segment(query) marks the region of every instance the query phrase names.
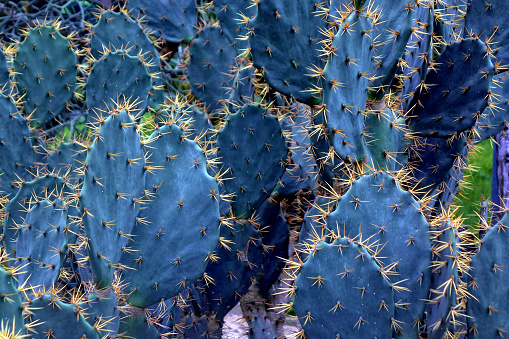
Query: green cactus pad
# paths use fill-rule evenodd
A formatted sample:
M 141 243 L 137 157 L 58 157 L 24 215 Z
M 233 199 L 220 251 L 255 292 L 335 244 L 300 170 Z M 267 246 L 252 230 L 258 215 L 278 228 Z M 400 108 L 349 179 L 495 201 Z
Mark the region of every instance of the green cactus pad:
M 249 38 L 253 62 L 256 67 L 264 70 L 264 78 L 274 89 L 286 95 L 291 95 L 299 101 L 310 105 L 319 103 L 321 99 L 319 95 L 307 91 L 318 86 L 317 81 L 305 74 L 311 74 L 313 67 L 323 68 L 324 62 L 320 56 L 321 52 L 321 47 L 319 43 L 322 37 L 320 30 L 325 29 L 326 23 L 320 15 L 316 15 L 315 11 L 319 10 L 319 4 L 323 1 L 315 0 L 300 1 L 297 7 L 292 0 L 267 0 L 257 2 L 258 8 L 258 13 L 254 19 L 250 21 L 249 26 L 252 31 Z
M 162 337 L 153 323 L 148 321 L 146 317 L 143 309 L 131 308 L 127 310 L 126 314 L 121 314 L 122 318 L 118 332 L 119 333 L 123 333 L 124 336 L 128 338 L 158 339 Z
M 0 267 L 0 289 L 2 296 L 0 299 L 0 321 L 2 325 L 9 329 L 13 333 L 24 335 L 25 331 L 23 311 L 22 300 L 21 294 L 16 287 L 17 284 L 10 273 L 6 271 L 3 267 Z
M 0 194 L 11 200 L 16 193 L 18 185 L 15 183 L 21 180 L 28 179 L 29 175 L 27 171 L 34 160 L 34 153 L 29 127 L 24 117 L 18 113 L 18 109 L 12 99 L 4 95 L 0 94 L 0 120 L 3 122 L 0 125 L 0 172 L 1 176 L 0 185 Z
M 232 209 L 234 216 L 242 218 L 249 218 L 252 211 L 258 207 L 264 200 L 268 198 L 285 169 L 284 165 L 288 150 L 285 139 L 282 134 L 281 128 L 277 118 L 271 115 L 263 107 L 256 105 L 249 105 L 243 107 L 233 114 L 229 115 L 226 124 L 220 131 L 217 138 L 218 153 L 225 167 L 231 168 L 229 175 L 233 178 L 225 181 L 225 186 L 227 193 L 235 193 L 235 200 L 232 204 Z
M 492 103 L 496 106 L 496 110 L 486 109 L 477 122 L 475 140 L 476 142 L 480 142 L 486 139 L 494 136 L 505 128 L 509 122 L 509 73 L 505 72 L 493 77 L 491 85 L 491 91 L 493 95 L 491 97 Z
M 507 295 L 509 295 L 509 286 L 507 282 L 509 279 L 509 272 L 508 268 L 509 258 L 509 254 L 507 250 L 509 245 L 509 234 L 507 230 L 509 223 L 509 217 L 506 213 L 498 224 L 489 229 L 479 243 L 479 251 L 472 257 L 469 286 L 469 291 L 472 295 L 467 304 L 469 338 L 498 338 L 504 336 L 509 330 L 509 303 L 507 303 Z
M 196 33 L 196 28 L 198 16 L 197 4 L 195 0 L 174 0 L 170 1 L 164 0 L 129 0 L 127 3 L 131 14 L 135 17 L 143 19 L 154 35 L 161 37 L 170 42 L 181 43 L 190 41 Z
M 406 111 L 412 108 L 419 92 L 421 88 L 420 84 L 425 78 L 428 72 L 428 64 L 432 57 L 431 42 L 434 24 L 434 0 L 424 0 L 416 2 L 411 35 L 408 42 L 404 57 L 404 64 L 406 65 L 403 69 L 403 87 L 401 95 L 403 110 Z
M 134 56 L 139 56 L 144 62 L 147 67 L 149 74 L 153 75 L 152 80 L 152 88 L 149 94 L 149 105 L 152 107 L 159 105 L 164 101 L 164 94 L 161 87 L 162 83 L 160 64 L 161 64 L 160 57 L 153 43 L 139 23 L 123 12 L 118 13 L 107 10 L 102 12 L 98 22 L 91 28 L 90 49 L 94 58 L 99 59 L 105 50 L 116 50 L 121 49 L 126 50 L 129 55 Z
M 491 53 L 495 58 L 493 62 L 502 65 L 507 65 L 509 62 L 509 51 L 507 47 L 509 40 L 509 24 L 504 14 L 509 11 L 509 3 L 505 1 L 475 1 L 469 0 L 464 9 L 466 13 L 464 17 L 465 21 L 465 36 L 479 36 L 490 47 Z
M 159 301 L 176 295 L 188 285 L 202 276 L 207 265 L 207 256 L 214 251 L 219 239 L 219 191 L 215 179 L 208 175 L 206 169 L 206 159 L 200 147 L 193 141 L 185 139 L 181 129 L 174 124 L 157 129 L 147 141 L 151 165 L 158 169 L 146 175 L 145 189 L 151 201 L 138 215 L 138 222 L 132 232 L 132 240 L 127 245 L 121 258 L 121 265 L 131 268 L 124 271 L 122 275 L 124 281 L 132 291 L 128 299 L 129 304 L 139 307 L 146 307 Z M 154 252 L 155 247 L 160 250 Z
M 466 138 L 460 138 L 452 140 L 441 138 L 420 138 L 417 146 L 410 154 L 409 163 L 411 164 L 414 178 L 418 183 L 414 191 L 421 196 L 423 196 L 430 193 L 441 184 L 446 184 L 450 171 L 457 162 L 462 151 L 466 146 Z
M 145 186 L 145 162 L 144 151 L 134 122 L 127 112 L 123 110 L 118 113 L 109 116 L 101 125 L 97 132 L 97 136 L 88 153 L 86 160 L 86 171 L 81 192 L 80 208 L 83 214 L 83 222 L 90 247 L 89 253 L 94 279 L 100 289 L 108 286 L 112 283 L 113 273 L 120 259 L 122 252 L 122 248 L 126 246 L 130 235 L 136 222 L 136 218 L 140 208 L 144 202 L 143 198 Z
M 363 176 L 355 181 L 350 188 L 339 200 L 335 211 L 330 214 L 327 219 L 327 228 L 335 232 L 336 236 L 346 236 L 365 240 L 365 245 L 370 246 L 370 253 L 378 253 L 378 263 L 385 268 L 395 265 L 392 271 L 396 275 L 388 277 L 395 286 L 393 293 L 394 298 L 401 306 L 396 308 L 394 316 L 401 328 L 395 327 L 396 332 L 400 331 L 413 338 L 417 338 L 417 329 L 413 327 L 416 319 L 423 319 L 426 304 L 424 300 L 428 297 L 430 283 L 431 247 L 429 237 L 429 226 L 425 218 L 418 209 L 419 204 L 409 192 L 403 191 L 389 174 L 381 172 L 374 175 Z
M 70 186 L 66 184 L 64 179 L 51 174 L 37 177 L 32 181 L 23 183 L 15 195 L 6 206 L 3 228 L 3 240 L 7 254 L 13 258 L 17 258 L 16 249 L 16 241 L 22 228 L 28 211 L 40 200 L 47 199 L 52 201 L 56 198 L 61 198 L 69 202 L 75 199 L 75 191 Z M 78 225 L 69 218 L 66 228 L 68 243 L 75 243 Z M 72 207 L 68 213 L 70 217 L 80 215 L 78 208 Z
M 263 246 L 263 258 L 260 273 L 257 277 L 257 282 L 260 294 L 264 296 L 268 295 L 272 286 L 278 279 L 285 265 L 284 259 L 288 259 L 290 231 L 288 223 L 284 217 L 279 203 L 274 203 L 268 199 L 258 208 L 256 215 L 257 215 L 260 221 L 259 228 Z
M 404 137 L 407 130 L 404 119 L 395 115 L 388 107 L 383 110 L 368 114 L 366 118 L 364 127 L 366 148 L 367 152 L 367 163 L 374 168 L 378 170 L 386 170 L 393 171 L 401 169 L 406 164 L 407 159 L 403 151 L 404 141 Z
M 402 58 L 412 31 L 413 15 L 414 11 L 412 7 L 414 1 L 410 0 L 387 0 L 383 1 L 377 1 L 375 11 L 378 17 L 372 33 L 373 43 L 376 46 L 373 58 L 374 69 L 374 73 L 370 75 L 374 80 L 370 84 L 370 96 L 376 98 L 381 99 L 385 93 L 387 88 L 392 82 L 397 69 L 398 61 Z
M 436 60 L 436 64 L 426 77 L 425 86 L 418 95 L 414 109 L 409 113 L 410 119 L 410 129 L 422 136 L 445 137 L 464 131 L 473 127 L 483 111 L 487 107 L 491 81 L 494 70 L 490 57 L 486 53 L 486 46 L 480 39 L 465 39 L 460 41 L 451 43 Z
M 191 92 L 206 105 L 209 112 L 213 112 L 219 110 L 223 107 L 222 102 L 226 100 L 230 97 L 230 91 L 233 84 L 232 78 L 230 75 L 232 69 L 235 65 L 235 58 L 237 54 L 235 50 L 231 45 L 227 37 L 222 32 L 220 26 L 208 26 L 199 32 L 198 37 L 191 42 L 190 47 L 191 57 L 188 66 L 188 75 L 191 85 Z
M 120 313 L 118 305 L 118 298 L 111 288 L 94 292 L 89 294 L 87 302 L 80 307 L 84 309 L 88 316 L 86 319 L 88 323 L 92 326 L 96 325 L 96 328 L 99 328 L 102 335 L 106 334 L 112 336 L 118 333 L 120 322 Z
M 394 316 L 395 309 L 394 304 L 393 291 L 389 283 L 379 272 L 379 267 L 374 259 L 367 253 L 365 249 L 349 242 L 343 237 L 330 244 L 321 242 L 316 245 L 316 252 L 303 264 L 295 283 L 296 288 L 293 306 L 308 338 L 391 338 L 392 334 L 391 320 Z
M 48 170 L 58 176 L 65 177 L 70 185 L 75 185 L 81 182 L 82 177 L 77 170 L 86 160 L 86 152 L 80 142 L 75 141 L 71 141 L 66 143 L 62 143 L 54 150 L 47 155 L 46 161 Z
M 120 50 L 103 55 L 101 59 L 97 60 L 90 71 L 87 81 L 86 89 L 87 91 L 86 100 L 89 111 L 89 120 L 94 123 L 108 114 L 106 112 L 115 107 L 115 103 L 120 102 L 124 99 L 129 100 L 131 104 L 138 103 L 131 108 L 140 110 L 139 114 L 146 109 L 148 102 L 148 94 L 152 88 L 150 75 L 146 66 L 138 56 L 131 56 L 126 51 Z
M 427 338 L 434 339 L 439 339 L 444 338 L 445 333 L 450 325 L 458 325 L 453 323 L 454 318 L 451 318 L 451 311 L 457 303 L 458 269 L 458 264 L 459 250 L 457 246 L 458 234 L 454 225 L 449 220 L 445 220 L 436 227 L 431 227 L 432 239 L 432 245 L 434 249 L 431 276 L 430 294 L 428 298 L 429 302 L 426 311 L 427 315 L 425 320 L 427 331 Z
M 220 235 L 220 243 L 216 251 L 217 260 L 208 262 L 206 272 L 209 277 L 213 279 L 214 284 L 209 284 L 206 290 L 208 302 L 208 310 L 214 314 L 216 320 L 221 321 L 226 315 L 239 301 L 241 296 L 245 294 L 250 286 L 253 280 L 260 271 L 262 256 L 258 255 L 263 251 L 263 246 L 260 234 L 253 226 L 252 224 L 244 220 L 233 221 L 230 226 L 224 225 L 221 226 Z
M 13 67 L 16 77 L 17 87 L 23 97 L 26 114 L 31 114 L 31 124 L 38 127 L 43 125 L 63 112 L 66 108 L 66 104 L 72 98 L 77 80 L 77 60 L 71 44 L 68 38 L 62 36 L 56 27 L 50 26 L 39 26 L 30 30 L 25 38 L 18 48 Z
M 68 207 L 63 200 L 57 198 L 52 201 L 47 200 L 43 200 L 35 204 L 27 213 L 23 224 L 15 245 L 19 266 L 23 267 L 17 277 L 20 285 L 24 285 L 38 291 L 45 291 L 51 288 L 56 282 L 59 276 L 67 246 L 66 227 L 67 221 Z
M 28 322 L 35 321 L 40 324 L 35 328 L 36 333 L 31 333 L 30 338 L 37 339 L 46 339 L 50 335 L 54 338 L 58 338 L 81 339 L 85 338 L 90 339 L 99 339 L 100 335 L 93 327 L 88 324 L 82 315 L 77 315 L 75 311 L 77 306 L 64 303 L 55 296 L 45 295 L 41 297 L 33 300 L 29 304 L 31 313 L 27 318 Z
M 249 48 L 248 31 L 246 23 L 250 21 L 246 18 L 252 18 L 257 14 L 257 9 L 250 0 L 238 0 L 234 1 L 228 0 L 214 0 L 213 2 L 216 15 L 220 23 L 222 30 L 236 50 L 240 54 L 244 52 Z
M 331 145 L 341 158 L 346 161 L 360 161 L 366 156 L 366 152 L 362 135 L 364 123 L 364 113 L 366 106 L 368 80 L 367 78 L 371 68 L 371 47 L 372 40 L 369 33 L 373 28 L 371 20 L 357 12 L 352 12 L 344 23 L 345 27 L 339 30 L 332 43 L 336 51 L 331 54 L 324 70 L 323 99 L 323 108 L 326 112 L 326 119 L 329 132 Z

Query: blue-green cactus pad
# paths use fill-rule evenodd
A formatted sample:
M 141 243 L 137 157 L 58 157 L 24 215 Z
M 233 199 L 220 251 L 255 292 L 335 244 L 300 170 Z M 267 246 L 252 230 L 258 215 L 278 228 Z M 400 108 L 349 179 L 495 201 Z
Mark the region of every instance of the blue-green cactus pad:
M 29 128 L 26 120 L 18 111 L 17 107 L 11 98 L 0 94 L 0 120 L 3 122 L 0 125 L 0 172 L 1 176 L 0 185 L 0 194 L 11 200 L 17 191 L 17 186 L 15 183 L 22 179 L 28 179 L 29 175 L 27 170 L 31 165 L 34 160 L 34 152 Z
M 148 103 L 148 94 L 151 89 L 151 79 L 147 67 L 138 56 L 130 56 L 126 51 L 121 50 L 108 53 L 94 63 L 87 80 L 86 88 L 87 92 L 86 100 L 89 111 L 90 121 L 94 123 L 108 114 L 103 113 L 116 108 L 115 103 L 121 102 L 125 99 L 137 104 L 133 106 L 133 109 L 139 109 L 141 114 L 146 108 Z
M 27 114 L 31 114 L 31 123 L 38 127 L 43 125 L 61 113 L 66 109 L 66 104 L 72 98 L 77 80 L 77 60 L 70 41 L 65 37 L 61 35 L 57 28 L 50 26 L 39 26 L 30 30 L 27 36 L 19 46 L 13 64 L 13 68 L 16 75 L 17 88 L 24 97 L 24 107 Z
M 164 101 L 164 94 L 160 86 L 162 86 L 162 81 L 160 65 L 161 64 L 160 57 L 153 43 L 139 23 L 129 17 L 126 13 L 122 12 L 118 13 L 107 10 L 102 12 L 100 19 L 92 28 L 91 33 L 90 46 L 91 52 L 94 58 L 99 59 L 104 51 L 104 48 L 111 50 L 115 50 L 122 49 L 127 50 L 128 54 L 134 56 L 140 56 L 147 66 L 149 73 L 153 75 L 152 80 L 152 88 L 149 94 L 149 105 L 152 106 L 160 104 Z
M 170 42 L 178 43 L 190 41 L 196 33 L 196 28 L 198 16 L 197 4 L 195 0 L 174 0 L 170 1 L 164 0 L 129 0 L 127 3 L 131 14 L 135 17 L 142 19 L 152 31 L 154 35 L 161 37 Z
M 344 24 L 344 28 L 340 29 L 333 39 L 332 45 L 335 49 L 335 53 L 330 55 L 324 71 L 323 90 L 323 102 L 331 143 L 334 149 L 343 160 L 356 161 L 362 160 L 366 154 L 362 133 L 364 124 L 364 113 L 366 106 L 368 79 L 368 75 L 372 66 L 371 61 L 371 47 L 372 39 L 369 33 L 373 28 L 371 20 L 357 12 L 353 12 L 349 15 Z
M 494 63 L 499 63 L 504 66 L 509 64 L 509 51 L 507 47 L 509 43 L 509 23 L 506 19 L 506 15 L 509 11 L 509 2 L 500 0 L 480 1 L 469 0 L 465 7 L 466 13 L 465 18 L 465 36 L 478 36 L 489 45 L 491 52 L 495 59 Z
M 236 63 L 235 58 L 237 54 L 235 50 L 231 45 L 228 39 L 219 26 L 207 26 L 199 32 L 197 38 L 192 41 L 190 45 L 190 50 L 191 56 L 188 65 L 188 75 L 191 86 L 192 93 L 206 105 L 209 112 L 213 112 L 219 110 L 223 107 L 223 101 L 229 99 L 232 86 L 233 86 L 232 70 Z
M 434 24 L 434 11 L 433 0 L 425 0 L 420 2 L 416 2 L 414 9 L 415 11 L 413 20 L 412 33 L 408 42 L 404 57 L 404 61 L 403 76 L 404 76 L 402 94 L 401 93 L 403 111 L 406 111 L 411 108 L 416 104 L 417 94 L 421 89 L 419 86 L 426 76 L 428 72 L 428 64 L 432 58 L 431 41 Z
M 234 1 L 226 0 L 214 0 L 213 2 L 216 16 L 220 23 L 222 30 L 239 54 L 243 53 L 249 48 L 248 31 L 245 18 L 253 18 L 257 12 L 257 7 L 249 0 L 238 0 Z M 243 24 L 239 23 L 244 20 Z
M 381 98 L 386 91 L 386 87 L 390 85 L 397 70 L 398 61 L 402 58 L 412 31 L 412 24 L 414 11 L 412 7 L 414 1 L 410 0 L 386 0 L 382 1 L 376 1 L 376 7 L 375 11 L 378 16 L 372 32 L 373 44 L 376 46 L 373 58 L 373 62 L 375 66 L 374 73 L 370 76 L 374 79 L 371 83 L 371 88 L 370 95 Z
M 75 200 L 75 191 L 70 186 L 66 184 L 64 179 L 51 174 L 37 177 L 32 181 L 28 181 L 23 183 L 15 195 L 6 206 L 3 227 L 3 241 L 5 246 L 6 252 L 14 258 L 17 257 L 16 252 L 16 242 L 28 211 L 39 200 L 47 199 L 52 201 L 56 198 L 60 197 L 69 202 Z M 76 239 L 76 235 L 79 226 L 70 219 L 67 224 L 67 229 L 68 243 L 75 243 Z M 76 207 L 72 207 L 68 214 L 71 216 L 79 216 L 79 211 Z
M 418 210 L 419 204 L 410 193 L 401 189 L 391 175 L 382 172 L 371 175 L 363 176 L 355 181 L 347 192 L 339 199 L 336 209 L 327 217 L 327 228 L 335 232 L 337 236 L 346 236 L 365 240 L 366 246 L 372 245 L 370 251 L 377 252 L 380 258 L 378 262 L 383 267 L 396 265 L 392 271 L 396 274 L 389 277 L 392 283 L 407 290 L 394 289 L 394 300 L 405 306 L 396 308 L 394 318 L 399 321 L 403 332 L 412 337 L 417 337 L 417 333 L 413 323 L 415 319 L 423 319 L 426 304 L 424 300 L 428 297 L 430 283 L 431 247 L 429 236 L 430 228 L 423 214 Z
M 122 248 L 126 246 L 130 235 L 136 222 L 136 218 L 142 204 L 145 186 L 145 162 L 144 151 L 134 122 L 127 112 L 123 110 L 118 113 L 110 115 L 101 125 L 97 132 L 97 137 L 91 146 L 86 159 L 87 169 L 83 182 L 81 193 L 80 207 L 83 213 L 83 222 L 90 247 L 89 253 L 94 280 L 98 284 L 98 288 L 103 288 L 111 284 L 114 270 L 119 262 L 122 252 Z
M 220 243 L 215 253 L 219 258 L 215 261 L 209 260 L 206 271 L 207 275 L 214 280 L 214 284 L 210 284 L 206 289 L 208 304 L 208 310 L 215 315 L 215 319 L 221 321 L 228 312 L 238 303 L 240 299 L 247 291 L 255 277 L 261 272 L 262 256 L 263 246 L 260 234 L 251 223 L 244 220 L 231 222 L 231 225 L 222 225 L 220 232 Z
M 326 28 L 326 23 L 321 16 L 314 13 L 322 1 L 316 0 L 308 0 L 300 1 L 298 7 L 292 0 L 267 0 L 257 2 L 258 12 L 254 19 L 250 21 L 249 26 L 251 30 L 249 40 L 254 65 L 263 71 L 264 79 L 276 90 L 286 95 L 291 95 L 301 102 L 308 104 L 318 104 L 321 99 L 318 95 L 307 91 L 318 86 L 317 81 L 307 75 L 312 73 L 310 69 L 314 67 L 323 68 L 324 62 L 320 56 L 322 53 L 320 43 L 322 36 L 320 31 Z
M 35 321 L 40 324 L 35 328 L 36 333 L 31 333 L 29 338 L 38 339 L 47 339 L 49 336 L 55 338 L 84 339 L 82 338 L 93 339 L 97 339 L 101 338 L 98 332 L 91 326 L 87 323 L 83 316 L 75 313 L 76 305 L 67 304 L 58 299 L 56 296 L 45 295 L 30 302 L 30 307 L 31 315 L 27 317 L 28 322 Z
M 509 331 L 509 303 L 507 303 L 507 297 L 509 294 L 509 286 L 507 282 L 509 279 L 509 254 L 507 250 L 509 245 L 509 234 L 507 230 L 507 225 L 509 225 L 509 217 L 506 213 L 498 224 L 488 230 L 479 245 L 479 250 L 472 258 L 470 274 L 469 291 L 472 295 L 467 304 L 469 338 L 496 338 L 500 337 Z
M 17 276 L 20 285 L 31 286 L 34 290 L 45 291 L 51 288 L 56 282 L 59 276 L 67 246 L 66 227 L 67 222 L 68 206 L 63 200 L 57 198 L 51 201 L 47 200 L 43 200 L 35 204 L 27 213 L 15 245 L 17 257 L 20 259 L 18 263 L 22 268 Z
M 467 130 L 474 126 L 477 120 L 488 104 L 488 96 L 494 69 L 490 58 L 486 53 L 486 46 L 480 39 L 465 39 L 449 44 L 443 53 L 435 60 L 436 66 L 430 70 L 425 80 L 427 89 L 422 89 L 418 96 L 418 101 L 413 110 L 409 113 L 410 119 L 410 129 L 422 136 L 445 137 Z
M 368 114 L 366 118 L 364 130 L 365 132 L 365 139 L 367 154 L 367 164 L 378 170 L 386 170 L 393 171 L 401 169 L 406 164 L 407 160 L 404 154 L 404 138 L 407 131 L 404 119 L 394 114 L 388 107 L 383 110 Z
M 159 168 L 151 173 L 147 173 L 145 189 L 151 201 L 138 215 L 139 220 L 132 232 L 132 238 L 122 256 L 121 263 L 131 269 L 124 271 L 122 276 L 129 289 L 134 289 L 127 300 L 130 304 L 139 307 L 146 307 L 164 299 L 174 296 L 184 289 L 187 285 L 201 277 L 207 265 L 206 258 L 216 248 L 219 237 L 219 192 L 216 180 L 206 173 L 206 159 L 200 147 L 193 141 L 184 139 L 182 130 L 175 125 L 162 127 L 154 132 L 148 140 L 151 165 Z
M 316 245 L 316 252 L 303 264 L 295 283 L 296 288 L 293 306 L 307 337 L 312 338 L 391 338 L 392 332 L 391 320 L 394 316 L 395 309 L 394 304 L 393 291 L 389 283 L 379 272 L 379 267 L 374 259 L 362 248 L 344 238 L 340 238 L 331 244 L 321 242 Z
M 17 334 L 25 334 L 24 318 L 21 293 L 17 290 L 17 284 L 10 273 L 9 273 L 2 267 L 0 267 L 0 291 L 4 297 L 0 297 L 0 322 L 8 329 Z
M 267 199 L 285 170 L 284 166 L 288 151 L 285 139 L 282 134 L 281 128 L 277 118 L 273 116 L 265 109 L 258 105 L 249 105 L 243 107 L 233 114 L 229 115 L 226 124 L 220 131 L 217 138 L 218 154 L 225 167 L 230 168 L 231 179 L 225 181 L 226 193 L 235 193 L 235 200 L 232 204 L 233 214 L 237 217 L 246 218 L 250 217 L 251 212 Z

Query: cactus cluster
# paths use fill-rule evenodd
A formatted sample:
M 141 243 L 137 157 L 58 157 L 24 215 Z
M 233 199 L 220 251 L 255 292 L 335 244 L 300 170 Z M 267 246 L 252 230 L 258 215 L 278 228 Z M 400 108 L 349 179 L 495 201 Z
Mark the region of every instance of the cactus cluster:
M 294 310 L 302 327 L 293 338 L 497 338 L 509 331 L 506 279 L 508 215 L 493 221 L 484 216 L 480 225 L 465 225 L 454 204 L 470 153 L 476 144 L 499 133 L 509 121 L 507 83 L 505 1 L 413 0 L 304 0 L 296 2 L 281 0 L 184 0 L 162 1 L 128 0 L 108 8 L 86 5 L 82 32 L 66 32 L 59 18 L 28 22 L 20 41 L 2 41 L 0 56 L 0 338 L 221 338 L 227 315 L 239 302 L 248 325 L 249 338 L 283 338 L 284 313 Z M 501 215 L 508 208 L 494 205 L 490 208 Z

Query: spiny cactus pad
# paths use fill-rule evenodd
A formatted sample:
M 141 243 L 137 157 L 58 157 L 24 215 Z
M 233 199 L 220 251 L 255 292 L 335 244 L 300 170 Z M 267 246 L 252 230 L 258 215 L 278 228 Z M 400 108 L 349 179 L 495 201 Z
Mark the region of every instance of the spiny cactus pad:
M 363 248 L 341 237 L 331 244 L 321 242 L 316 245 L 316 251 L 302 266 L 300 273 L 295 282 L 296 289 L 293 306 L 307 336 L 311 338 L 390 338 L 392 334 L 391 321 L 394 316 L 395 309 L 394 304 L 393 291 L 387 280 L 380 274 L 379 267 L 374 259 Z
M 319 43 L 321 38 L 320 30 L 325 28 L 326 24 L 320 15 L 316 15 L 315 11 L 319 11 L 320 0 L 310 0 L 300 1 L 298 7 L 291 0 L 268 0 L 257 2 L 258 12 L 255 18 L 249 22 L 249 27 L 252 31 L 249 39 L 253 61 L 255 66 L 264 70 L 264 77 L 269 84 L 281 93 L 294 96 L 298 101 L 308 104 L 316 104 L 320 102 L 320 95 L 307 91 L 318 85 L 316 80 L 306 75 L 311 73 L 310 68 L 316 67 L 323 68 L 324 61 L 322 60 Z
M 24 106 L 26 113 L 31 114 L 31 123 L 38 127 L 43 125 L 61 113 L 66 109 L 66 103 L 72 98 L 77 80 L 77 60 L 70 41 L 61 35 L 57 28 L 53 26 L 38 26 L 30 30 L 18 49 L 13 65 L 16 76 L 17 87 L 22 95 L 26 94 Z
M 51 288 L 56 282 L 63 264 L 64 257 L 67 247 L 66 226 L 67 222 L 68 206 L 62 199 L 56 198 L 51 201 L 45 200 L 35 203 L 33 207 L 27 213 L 15 245 L 16 250 L 16 254 L 19 260 L 17 264 L 22 267 L 17 278 L 21 285 L 32 287 L 34 290 L 45 291 Z
M 351 187 L 339 200 L 335 211 L 330 214 L 327 219 L 327 228 L 335 232 L 336 236 L 345 236 L 361 240 L 368 248 L 369 253 L 376 253 L 380 258 L 376 262 L 389 272 L 389 278 L 393 287 L 394 300 L 398 303 L 394 316 L 399 325 L 394 328 L 396 332 L 400 331 L 412 337 L 417 337 L 417 328 L 414 328 L 414 320 L 423 318 L 426 305 L 424 301 L 428 295 L 430 283 L 431 247 L 429 237 L 429 224 L 418 209 L 419 205 L 410 193 L 402 190 L 390 175 L 382 172 L 375 175 L 364 176 L 356 180 Z
M 192 93 L 206 105 L 209 112 L 213 112 L 222 108 L 222 100 L 229 99 L 231 87 L 233 86 L 232 71 L 235 65 L 235 58 L 237 54 L 228 39 L 219 26 L 209 26 L 200 31 L 196 39 L 192 41 L 190 48 L 191 58 L 188 64 L 188 74 L 191 85 Z
M 139 307 L 146 307 L 159 301 L 176 295 L 192 282 L 200 278 L 206 269 L 208 255 L 214 251 L 219 239 L 219 193 L 216 181 L 206 173 L 206 159 L 200 147 L 193 141 L 184 139 L 182 130 L 174 124 L 157 129 L 148 140 L 151 165 L 158 169 L 146 175 L 145 189 L 151 201 L 138 215 L 138 221 L 132 232 L 132 236 L 125 249 L 121 259 L 121 264 L 129 268 L 123 272 L 124 283 L 129 284 L 128 288 L 133 290 L 128 299 L 129 304 Z M 154 246 L 160 250 L 154 252 Z
M 509 217 L 506 213 L 498 224 L 488 230 L 480 243 L 478 252 L 472 258 L 469 286 L 469 291 L 472 295 L 472 299 L 468 300 L 467 306 L 469 338 L 492 338 L 501 337 L 509 331 L 509 324 L 507 316 L 509 313 L 509 305 L 506 301 L 509 291 L 507 282 L 509 278 L 509 272 L 508 267 L 509 259 L 507 250 L 509 242 L 509 234 L 507 230 L 509 223 Z
M 83 222 L 90 246 L 89 254 L 94 280 L 100 288 L 107 287 L 112 283 L 113 273 L 119 262 L 121 255 L 136 222 L 136 218 L 143 201 L 145 185 L 145 157 L 140 138 L 133 120 L 126 111 L 122 110 L 118 113 L 110 115 L 101 125 L 97 131 L 97 136 L 88 153 L 86 160 L 86 171 L 81 192 L 80 206 L 83 214 Z
M 410 128 L 422 136 L 445 137 L 464 131 L 474 126 L 477 120 L 488 104 L 491 81 L 494 71 L 493 65 L 486 51 L 486 46 L 480 39 L 465 39 L 460 41 L 454 42 L 447 46 L 444 52 L 437 58 L 425 79 L 425 83 L 417 97 L 414 108 L 410 114 Z
M 284 164 L 288 150 L 278 119 L 261 106 L 257 105 L 249 105 L 243 107 L 233 114 L 229 115 L 226 124 L 219 132 L 217 140 L 217 145 L 219 149 L 219 154 L 225 167 L 229 167 L 232 179 L 226 180 L 225 185 L 227 193 L 235 193 L 235 199 L 232 205 L 233 214 L 237 217 L 248 218 L 253 210 L 257 208 L 264 200 L 268 198 L 285 169 Z
M 339 30 L 332 43 L 332 47 L 337 50 L 330 56 L 324 71 L 323 102 L 331 143 L 334 149 L 343 160 L 356 161 L 362 160 L 366 154 L 362 134 L 364 123 L 364 112 L 366 104 L 368 82 L 367 78 L 371 68 L 371 61 L 372 51 L 370 47 L 372 40 L 369 32 L 374 28 L 370 19 L 354 11 L 349 16 L 344 24 L 344 28 Z
M 90 121 L 95 122 L 105 116 L 110 109 L 115 107 L 115 103 L 127 100 L 133 105 L 133 109 L 139 109 L 141 113 L 146 109 L 148 102 L 148 94 L 152 87 L 150 75 L 146 66 L 139 57 L 130 55 L 126 51 L 118 50 L 104 55 L 94 63 L 88 77 L 86 86 L 87 92 L 86 100 L 89 111 Z
M 129 0 L 127 3 L 130 11 L 133 16 L 144 20 L 156 36 L 159 36 L 170 42 L 178 43 L 190 41 L 196 33 L 196 26 L 198 17 L 198 13 L 196 1 L 192 0 L 174 0 L 170 1 L 164 0 Z
M 87 323 L 83 316 L 75 313 L 76 306 L 64 303 L 55 296 L 48 295 L 44 295 L 31 301 L 30 306 L 31 314 L 27 318 L 28 321 L 36 321 L 40 324 L 36 328 L 36 333 L 31 333 L 30 337 L 36 339 L 45 339 L 49 337 L 59 338 L 63 337 L 71 339 L 80 339 L 84 338 L 91 339 L 98 339 L 101 337 L 95 329 Z
M 107 10 L 102 12 L 100 19 L 91 29 L 90 48 L 94 58 L 99 59 L 104 51 L 109 50 L 117 50 L 121 49 L 126 50 L 129 55 L 138 56 L 143 60 L 148 69 L 149 73 L 153 75 L 152 80 L 152 88 L 149 94 L 149 105 L 152 106 L 160 104 L 164 101 L 164 95 L 162 89 L 162 79 L 160 73 L 160 57 L 152 41 L 140 24 L 123 12 L 118 13 Z
M 32 141 L 29 128 L 26 120 L 18 111 L 17 107 L 11 98 L 0 94 L 0 117 L 2 122 L 0 125 L 0 172 L 2 180 L 0 180 L 0 193 L 10 199 L 16 194 L 17 188 L 16 182 L 22 179 L 28 179 L 29 175 L 27 171 L 34 160 L 34 153 Z

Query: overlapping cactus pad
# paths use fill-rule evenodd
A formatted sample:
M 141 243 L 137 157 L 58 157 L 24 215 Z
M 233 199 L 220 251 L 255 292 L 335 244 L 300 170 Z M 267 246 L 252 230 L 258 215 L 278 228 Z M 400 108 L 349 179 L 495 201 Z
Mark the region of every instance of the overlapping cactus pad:
M 470 165 L 466 161 L 478 144 L 504 130 L 509 121 L 508 62 L 506 0 L 447 0 L 177 0 L 51 1 L 3 1 L 0 11 L 0 338 L 229 338 L 229 312 L 239 305 L 248 326 L 244 334 L 250 338 L 392 338 L 397 339 L 500 338 L 509 332 L 507 208 L 483 200 L 479 224 L 468 225 L 458 211 L 457 194 L 468 187 L 463 178 Z M 289 316 L 301 324 L 290 334 L 285 326 Z

